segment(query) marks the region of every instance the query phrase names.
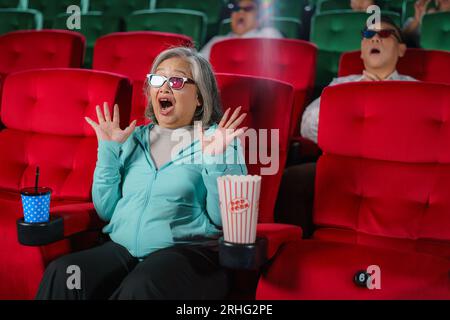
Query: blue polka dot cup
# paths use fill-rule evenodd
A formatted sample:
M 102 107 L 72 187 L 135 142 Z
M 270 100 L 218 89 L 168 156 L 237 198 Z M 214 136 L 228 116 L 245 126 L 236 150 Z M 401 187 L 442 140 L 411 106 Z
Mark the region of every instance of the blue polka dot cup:
M 41 223 L 48 222 L 49 220 L 50 199 L 52 190 L 47 187 L 30 187 L 21 189 L 21 194 L 22 204 L 24 216 L 24 221 L 27 223 Z

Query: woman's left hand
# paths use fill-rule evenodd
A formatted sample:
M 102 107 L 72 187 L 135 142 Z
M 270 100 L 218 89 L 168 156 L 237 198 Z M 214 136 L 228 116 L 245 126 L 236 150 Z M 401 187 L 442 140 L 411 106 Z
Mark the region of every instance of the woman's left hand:
M 212 136 L 206 136 L 205 137 L 201 122 L 197 125 L 197 129 L 202 150 L 204 154 L 213 156 L 224 153 L 228 145 L 232 142 L 234 138 L 238 137 L 244 133 L 247 127 L 236 129 L 243 121 L 247 114 L 245 113 L 239 116 L 240 111 L 242 107 L 237 107 L 229 119 L 228 118 L 230 111 L 230 107 L 226 110 L 217 128 Z

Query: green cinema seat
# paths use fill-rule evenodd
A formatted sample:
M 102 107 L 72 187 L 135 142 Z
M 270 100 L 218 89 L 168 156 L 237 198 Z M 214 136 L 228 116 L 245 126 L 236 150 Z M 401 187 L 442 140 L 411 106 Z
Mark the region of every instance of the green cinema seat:
M 349 10 L 351 9 L 350 4 L 350 0 L 322 0 L 317 2 L 316 11 L 316 13 L 320 13 L 337 10 Z
M 173 33 L 186 35 L 192 38 L 197 47 L 200 48 L 205 43 L 206 35 L 207 16 L 204 13 L 197 11 L 181 9 L 157 9 L 153 10 L 139 10 L 126 17 L 126 31 L 156 31 Z
M 103 15 L 101 12 L 88 12 L 81 14 L 81 30 L 74 29 L 70 31 L 78 31 L 86 37 L 86 52 L 84 62 L 85 60 L 84 67 L 91 67 L 93 56 L 93 49 L 97 38 L 107 34 L 120 31 L 120 19 L 116 17 Z M 56 17 L 53 26 L 54 29 L 60 29 L 69 30 L 67 26 L 67 20 L 69 16 L 68 14 L 61 14 Z
M 287 17 L 302 20 L 303 11 L 307 1 L 305 0 L 283 0 L 281 1 L 273 1 L 273 16 L 278 17 Z M 263 3 L 263 10 L 264 8 L 264 0 Z
M 37 30 L 42 29 L 42 14 L 38 11 L 30 9 L 0 9 L 0 35 L 11 31 L 24 30 Z
M 89 11 L 99 11 L 104 13 L 105 15 L 117 17 L 124 17 L 130 14 L 135 11 L 140 10 L 146 10 L 150 9 L 150 4 L 152 0 L 89 0 Z
M 67 13 L 67 8 L 70 6 L 75 5 L 79 7 L 81 11 L 85 10 L 86 2 L 85 0 L 40 0 L 28 0 L 27 8 L 36 10 L 42 13 L 44 18 L 43 27 L 46 28 L 52 28 L 53 22 L 57 15 L 63 13 Z
M 450 12 L 439 12 L 435 13 L 427 14 L 423 17 L 421 28 L 420 46 L 425 49 L 430 49 L 443 50 L 450 51 Z
M 21 8 L 23 9 L 24 7 L 25 9 L 23 0 L 0 0 L 0 7 L 1 9 L 5 9 L 9 8 L 12 9 Z
M 269 25 L 275 28 L 281 32 L 285 38 L 300 39 L 301 37 L 301 29 L 302 25 L 299 19 L 283 17 L 274 17 L 269 20 L 268 25 Z M 221 24 L 219 34 L 222 35 L 228 34 L 231 30 L 231 19 L 224 19 Z
M 225 8 L 225 4 L 224 0 L 205 0 L 201 1 L 197 0 L 155 0 L 155 9 L 184 9 L 197 11 L 202 12 L 207 15 L 207 39 L 217 34 L 219 30 L 219 25 L 223 15 Z

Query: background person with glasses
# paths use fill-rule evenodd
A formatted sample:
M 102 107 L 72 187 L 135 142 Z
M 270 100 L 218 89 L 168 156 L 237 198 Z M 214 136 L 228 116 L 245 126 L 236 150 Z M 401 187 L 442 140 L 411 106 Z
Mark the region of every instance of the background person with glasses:
M 362 31 L 361 50 L 361 58 L 364 63 L 364 70 L 362 74 L 336 78 L 329 84 L 330 86 L 342 83 L 361 81 L 383 81 L 388 80 L 415 81 L 415 79 L 409 76 L 399 74 L 396 70 L 397 62 L 400 57 L 403 57 L 406 51 L 406 46 L 403 42 L 401 31 L 397 25 L 388 16 L 381 16 L 381 30 L 376 30 L 371 28 L 367 29 L 367 27 Z M 319 121 L 320 101 L 320 96 L 310 104 L 304 111 L 301 122 L 301 135 L 317 143 Z
M 225 39 L 238 37 L 245 38 L 283 38 L 282 34 L 277 29 L 270 27 L 262 27 L 262 9 L 260 0 L 238 0 L 229 4 L 229 8 L 231 12 L 231 31 L 229 34 L 222 36 L 215 36 L 202 48 L 200 52 L 205 58 L 209 59 L 211 49 L 214 44 L 219 41 Z
M 217 177 L 224 175 L 239 175 L 247 173 L 238 136 L 244 133 L 245 128 L 238 128 L 247 114 L 239 115 L 239 107 L 232 115 L 228 109 L 223 116 L 216 81 L 209 62 L 191 48 L 173 48 L 163 52 L 157 57 L 147 78 L 146 92 L 148 97 L 147 115 L 153 122 L 137 128 L 135 120 L 125 129 L 119 128 L 119 108 L 115 104 L 112 117 L 106 102 L 102 111 L 97 105 L 97 122 L 89 118 L 85 118 L 95 131 L 98 139 L 98 158 L 94 175 L 92 197 L 98 216 L 108 223 L 103 230 L 111 239 L 101 246 L 64 256 L 52 262 L 45 272 L 35 299 L 224 299 L 228 292 L 229 274 L 218 262 L 217 239 L 221 234 L 221 219 L 217 183 Z M 65 270 L 72 265 L 78 266 L 81 271 L 81 288 L 70 290 L 66 284 L 68 275 Z M 179 152 L 173 153 L 173 148 L 181 143 L 171 138 L 181 133 L 193 136 L 196 129 L 198 138 L 181 146 Z M 194 121 L 203 124 L 194 128 Z M 196 160 L 184 162 L 192 157 Z

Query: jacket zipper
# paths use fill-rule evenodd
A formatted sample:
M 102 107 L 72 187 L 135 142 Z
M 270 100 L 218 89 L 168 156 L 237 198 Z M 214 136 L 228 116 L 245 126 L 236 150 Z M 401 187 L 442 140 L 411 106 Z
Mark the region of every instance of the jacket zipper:
M 136 236 L 135 241 L 136 254 L 139 258 L 140 256 L 139 239 L 141 228 L 141 221 L 147 207 L 149 201 L 151 197 L 153 186 L 155 184 L 157 176 L 157 172 L 156 170 L 153 174 L 153 180 L 152 184 L 147 193 L 144 208 L 144 210 L 140 213 L 138 221 Z

